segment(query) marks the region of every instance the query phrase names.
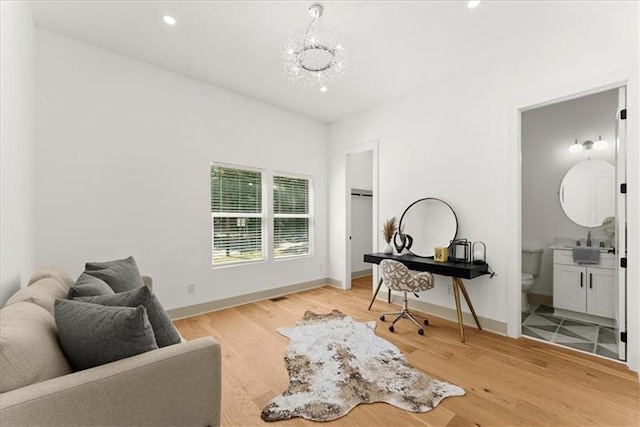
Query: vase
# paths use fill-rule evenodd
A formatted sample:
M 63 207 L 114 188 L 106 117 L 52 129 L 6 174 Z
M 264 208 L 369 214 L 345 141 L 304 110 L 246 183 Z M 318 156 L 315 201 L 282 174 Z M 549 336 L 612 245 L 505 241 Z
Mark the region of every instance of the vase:
M 383 253 L 386 254 L 393 254 L 393 247 L 392 247 L 390 242 L 386 242 L 386 244 L 383 250 Z

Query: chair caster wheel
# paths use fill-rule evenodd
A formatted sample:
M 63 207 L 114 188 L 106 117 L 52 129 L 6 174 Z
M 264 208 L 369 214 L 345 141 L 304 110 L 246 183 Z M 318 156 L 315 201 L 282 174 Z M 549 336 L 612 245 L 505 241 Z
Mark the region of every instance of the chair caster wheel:
M 394 330 L 394 326 L 390 326 L 388 329 L 390 330 L 388 331 L 394 332 L 395 328 Z
M 424 323 L 425 326 L 428 326 L 429 324 L 429 320 L 427 319 L 425 319 L 423 323 Z
M 385 321 L 385 316 L 383 315 L 381 315 L 379 319 L 382 321 Z
M 424 335 L 424 331 L 421 327 L 418 331 L 419 336 L 420 335 Z

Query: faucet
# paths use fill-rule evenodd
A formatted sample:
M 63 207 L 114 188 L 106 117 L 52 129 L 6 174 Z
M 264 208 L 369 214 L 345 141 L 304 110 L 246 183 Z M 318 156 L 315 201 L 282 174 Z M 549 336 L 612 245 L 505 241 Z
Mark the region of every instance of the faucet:
M 590 228 L 588 231 L 586 245 L 587 247 L 591 247 L 592 245 L 591 232 Z

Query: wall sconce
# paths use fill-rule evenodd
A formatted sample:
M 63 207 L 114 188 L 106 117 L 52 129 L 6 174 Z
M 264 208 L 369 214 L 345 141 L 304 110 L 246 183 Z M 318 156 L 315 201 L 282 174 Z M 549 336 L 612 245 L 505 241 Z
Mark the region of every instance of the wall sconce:
M 598 137 L 600 138 L 596 141 L 587 140 L 580 144 L 576 138 L 575 142 L 569 148 L 569 153 L 577 153 L 583 151 L 594 149 L 594 150 L 599 151 L 603 150 L 607 148 L 608 144 L 606 140 L 602 140 L 601 136 Z

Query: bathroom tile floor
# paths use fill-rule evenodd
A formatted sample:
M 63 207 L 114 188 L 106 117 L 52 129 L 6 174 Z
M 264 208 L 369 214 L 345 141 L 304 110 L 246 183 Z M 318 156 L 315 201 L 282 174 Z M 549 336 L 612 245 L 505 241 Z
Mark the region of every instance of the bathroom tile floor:
M 617 360 L 619 360 L 617 346 L 617 330 L 613 328 L 602 326 L 595 324 L 567 319 L 553 315 L 553 308 L 545 305 L 532 306 L 532 313 L 522 312 L 522 334 L 539 339 Z

